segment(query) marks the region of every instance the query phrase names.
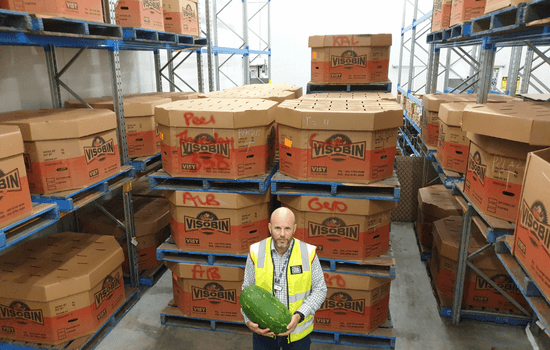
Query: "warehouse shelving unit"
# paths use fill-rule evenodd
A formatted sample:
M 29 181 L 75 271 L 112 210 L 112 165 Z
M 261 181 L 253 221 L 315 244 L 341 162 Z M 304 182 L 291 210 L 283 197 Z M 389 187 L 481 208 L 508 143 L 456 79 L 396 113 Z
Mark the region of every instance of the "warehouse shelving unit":
M 256 73 L 255 78 L 261 83 L 267 84 L 271 82 L 271 33 L 270 12 L 271 0 L 254 1 L 260 8 L 254 13 L 249 16 L 249 0 L 242 0 L 242 32 L 238 33 L 232 26 L 224 21 L 222 12 L 227 12 L 227 7 L 237 0 L 228 0 L 218 11 L 218 0 L 205 0 L 206 10 L 208 48 L 201 51 L 207 55 L 209 78 L 209 91 L 220 91 L 220 76 L 224 77 L 236 86 L 250 84 L 252 72 L 250 68 L 252 63 L 259 58 L 267 56 L 267 79 L 263 79 Z M 243 69 L 242 84 L 236 82 L 227 74 L 222 69 L 227 62 L 235 56 L 242 57 L 242 65 Z M 221 25 L 232 32 L 236 37 L 242 41 L 239 47 L 227 47 L 219 46 L 219 34 L 218 27 Z M 267 30 L 265 34 L 258 33 L 252 29 L 250 22 L 265 12 L 267 12 Z M 261 47 L 251 48 L 250 34 L 252 34 L 259 39 Z M 220 64 L 220 55 L 230 55 Z M 258 17 L 260 26 L 264 25 L 263 24 L 260 17 Z
M 42 18 L 19 12 L 0 10 L 0 45 L 25 46 L 42 47 L 45 51 L 53 108 L 63 108 L 60 90 L 61 86 L 87 107 L 86 103 L 66 84 L 60 78 L 87 48 L 108 50 L 115 111 L 117 115 L 117 126 L 122 168 L 119 173 L 87 188 L 50 195 L 33 195 L 33 214 L 0 230 L 0 254 L 17 246 L 31 239 L 55 232 L 55 224 L 63 224 L 66 219 L 72 219 L 71 228 L 76 229 L 75 210 L 91 203 L 101 206 L 96 200 L 104 200 L 122 193 L 125 216 L 125 224 L 117 223 L 125 229 L 130 261 L 130 274 L 128 280 L 131 287 L 126 289 L 126 301 L 104 325 L 95 334 L 72 341 L 64 345 L 80 349 L 89 349 L 95 347 L 140 298 L 140 280 L 135 241 L 134 215 L 132 204 L 131 182 L 136 176 L 135 166 L 141 171 L 148 171 L 156 166 L 154 157 L 130 162 L 128 155 L 121 82 L 120 50 L 152 51 L 155 56 L 155 62 L 158 68 L 160 50 L 181 50 L 185 49 L 198 50 L 207 43 L 204 39 L 195 41 L 192 37 L 188 36 L 136 28 L 123 28 L 115 24 L 115 14 L 116 0 L 104 0 L 105 24 L 59 18 Z M 56 51 L 58 47 L 80 49 L 61 71 L 57 68 Z M 38 349 L 42 345 L 12 341 L 2 342 L 0 348 L 21 349 Z M 157 68 L 157 89 L 161 91 L 159 70 Z

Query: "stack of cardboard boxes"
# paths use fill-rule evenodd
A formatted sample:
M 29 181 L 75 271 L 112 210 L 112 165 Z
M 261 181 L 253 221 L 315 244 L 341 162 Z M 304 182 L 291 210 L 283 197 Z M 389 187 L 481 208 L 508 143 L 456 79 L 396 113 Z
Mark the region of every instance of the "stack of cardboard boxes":
M 102 0 L 71 0 L 73 1 L 57 0 L 23 1 L 21 0 L 0 0 L 0 8 L 15 11 L 25 12 L 41 16 L 48 16 L 66 18 L 86 21 L 104 23 L 103 8 L 103 4 Z
M 485 14 L 490 13 L 509 6 L 515 6 L 529 1 L 531 0 L 434 0 L 433 7 L 431 32 L 443 30 L 449 27 L 475 18 Z

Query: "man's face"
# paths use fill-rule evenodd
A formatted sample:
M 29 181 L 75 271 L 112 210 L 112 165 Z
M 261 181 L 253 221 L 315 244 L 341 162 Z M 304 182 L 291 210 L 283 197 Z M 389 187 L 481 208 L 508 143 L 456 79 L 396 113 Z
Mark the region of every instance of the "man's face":
M 294 220 L 292 215 L 279 215 L 272 217 L 271 221 L 268 226 L 277 251 L 282 254 L 288 249 L 292 240 L 295 231 L 297 226 L 294 224 Z

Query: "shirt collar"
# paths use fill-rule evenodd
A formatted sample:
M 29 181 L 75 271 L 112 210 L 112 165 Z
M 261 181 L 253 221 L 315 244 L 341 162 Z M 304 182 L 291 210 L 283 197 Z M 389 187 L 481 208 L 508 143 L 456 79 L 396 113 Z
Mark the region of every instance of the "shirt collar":
M 280 256 L 281 256 L 277 250 L 276 249 L 274 244 L 274 240 L 272 238 L 271 241 L 271 250 L 272 254 L 276 253 Z M 294 243 L 294 238 L 293 238 L 289 247 L 285 253 L 282 256 L 284 256 L 290 253 L 292 250 Z

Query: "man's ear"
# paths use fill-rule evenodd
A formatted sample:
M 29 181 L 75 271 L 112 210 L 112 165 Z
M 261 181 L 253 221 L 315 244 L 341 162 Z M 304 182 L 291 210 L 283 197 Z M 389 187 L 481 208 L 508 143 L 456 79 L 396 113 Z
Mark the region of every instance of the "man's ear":
M 272 227 L 270 221 L 268 224 L 268 228 L 270 235 L 272 231 Z
M 297 224 L 294 224 L 293 233 L 294 234 L 296 232 L 297 228 Z

